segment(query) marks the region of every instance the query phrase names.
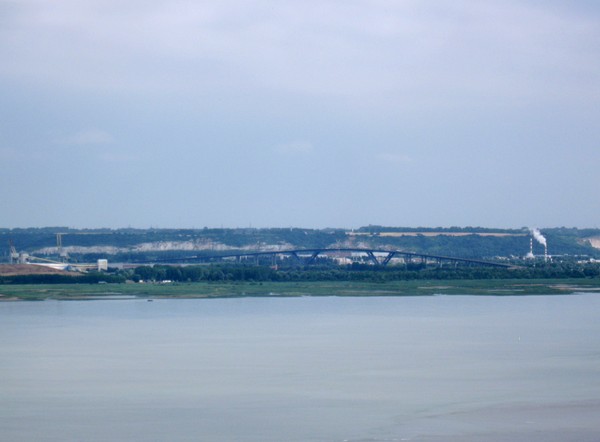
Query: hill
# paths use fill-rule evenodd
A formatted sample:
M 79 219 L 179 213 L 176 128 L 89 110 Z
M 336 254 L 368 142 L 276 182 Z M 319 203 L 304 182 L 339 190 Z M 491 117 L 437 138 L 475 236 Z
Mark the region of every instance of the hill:
M 476 227 L 451 227 L 441 228 L 368 226 L 353 230 L 339 229 L 269 228 L 211 229 L 74 229 L 59 227 L 8 229 L 0 229 L 0 244 L 4 244 L 0 257 L 3 262 L 10 262 L 9 240 L 19 251 L 46 258 L 58 257 L 59 252 L 68 253 L 71 262 L 91 262 L 101 258 L 107 258 L 111 261 L 130 262 L 178 258 L 187 256 L 210 255 L 233 251 L 279 250 L 310 248 L 345 247 L 364 247 L 402 250 L 411 252 L 479 259 L 487 259 L 497 257 L 522 257 L 529 252 L 531 236 L 528 229 L 495 229 Z M 596 248 L 600 243 L 600 229 L 581 229 L 560 227 L 541 229 L 547 241 L 549 254 L 600 258 L 600 249 Z M 544 253 L 544 248 L 534 241 L 534 253 L 540 255 Z M 61 237 L 62 251 L 57 248 L 57 234 Z

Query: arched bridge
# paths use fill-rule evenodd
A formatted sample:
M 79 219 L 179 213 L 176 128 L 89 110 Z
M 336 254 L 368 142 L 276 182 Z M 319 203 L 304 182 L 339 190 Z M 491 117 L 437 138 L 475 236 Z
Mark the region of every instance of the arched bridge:
M 513 265 L 482 260 L 465 258 L 444 256 L 410 252 L 398 250 L 371 249 L 365 248 L 314 248 L 312 249 L 296 249 L 272 251 L 241 252 L 207 255 L 203 255 L 191 256 L 183 258 L 165 260 L 162 262 L 176 262 L 180 261 L 193 262 L 209 262 L 226 259 L 235 259 L 237 262 L 244 258 L 253 258 L 286 256 L 294 259 L 299 263 L 303 265 L 309 265 L 315 262 L 319 256 L 325 257 L 328 254 L 338 254 L 345 253 L 365 255 L 373 264 L 385 266 L 395 257 L 403 258 L 410 261 L 419 260 L 424 263 L 434 261 L 439 263 L 448 262 L 456 264 L 460 263 L 493 267 L 512 268 Z

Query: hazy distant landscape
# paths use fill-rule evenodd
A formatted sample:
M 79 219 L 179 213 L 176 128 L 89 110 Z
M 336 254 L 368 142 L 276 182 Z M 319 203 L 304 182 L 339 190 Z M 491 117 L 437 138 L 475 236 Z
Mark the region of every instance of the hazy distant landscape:
M 67 254 L 75 262 L 93 261 L 102 257 L 117 262 L 146 261 L 216 254 L 235 251 L 274 251 L 278 250 L 341 247 L 374 248 L 459 257 L 488 259 L 497 257 L 510 258 L 522 258 L 529 252 L 531 235 L 529 228 L 513 229 L 465 227 L 436 228 L 367 226 L 356 229 L 255 228 L 149 229 L 76 229 L 61 227 L 0 229 L 0 244 L 7 245 L 11 240 L 17 250 L 44 257 L 58 257 L 57 234 L 61 234 L 62 252 Z M 559 227 L 541 229 L 548 243 L 548 253 L 552 256 L 577 256 L 600 259 L 600 229 L 583 229 Z M 544 255 L 544 248 L 534 241 L 534 254 Z M 8 263 L 8 247 L 2 247 L 2 259 Z
M 353 230 L 285 228 L 255 229 L 80 229 L 56 228 L 2 229 L 0 235 L 7 244 L 12 244 L 12 252 L 6 249 L 0 269 L 1 299 L 110 299 L 114 297 L 173 298 L 202 298 L 256 296 L 390 296 L 452 294 L 506 295 L 565 294 L 581 291 L 595 292 L 600 290 L 600 250 L 592 246 L 600 235 L 600 229 L 552 228 L 546 229 L 436 228 L 417 228 L 368 226 Z M 95 260 L 107 260 L 107 269 L 96 269 Z M 408 255 L 385 255 L 398 249 Z

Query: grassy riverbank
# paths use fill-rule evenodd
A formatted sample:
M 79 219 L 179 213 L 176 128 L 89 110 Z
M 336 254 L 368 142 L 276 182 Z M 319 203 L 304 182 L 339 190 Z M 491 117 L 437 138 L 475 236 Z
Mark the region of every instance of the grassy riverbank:
M 206 298 L 278 296 L 282 297 L 305 296 L 424 296 L 440 294 L 454 295 L 459 294 L 496 296 L 519 295 L 564 294 L 579 292 L 600 292 L 600 279 L 558 279 L 526 280 L 510 280 L 396 281 L 381 283 L 335 281 L 316 282 L 212 283 L 207 282 L 183 284 L 82 284 L 6 285 L 0 286 L 0 300 L 34 300 L 57 299 L 61 300 L 108 299 L 119 297 L 164 298 Z

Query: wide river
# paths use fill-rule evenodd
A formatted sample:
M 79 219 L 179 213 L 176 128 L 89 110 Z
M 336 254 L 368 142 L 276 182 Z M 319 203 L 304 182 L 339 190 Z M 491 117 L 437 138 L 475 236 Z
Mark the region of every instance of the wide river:
M 0 441 L 174 441 L 243 442 L 370 441 L 600 441 L 600 294 L 561 296 L 457 296 L 348 298 L 332 297 L 215 299 L 211 300 L 140 300 L 0 302 Z

